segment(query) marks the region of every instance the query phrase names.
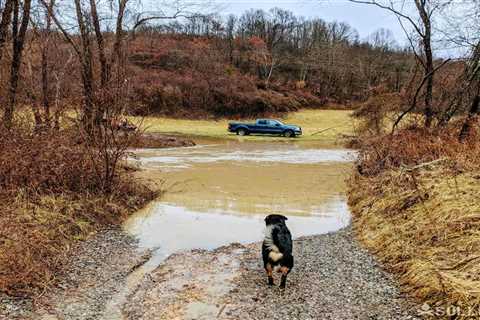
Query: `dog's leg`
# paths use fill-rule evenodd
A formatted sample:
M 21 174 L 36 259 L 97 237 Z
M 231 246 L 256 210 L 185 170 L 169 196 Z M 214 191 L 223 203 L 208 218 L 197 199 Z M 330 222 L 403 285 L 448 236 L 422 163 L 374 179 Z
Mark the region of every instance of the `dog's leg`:
M 271 264 L 269 263 L 267 263 L 266 266 L 266 270 L 268 278 L 268 284 L 270 285 L 274 285 L 273 274 L 273 268 Z
M 283 289 L 285 288 L 286 284 L 287 276 L 289 272 L 289 269 L 286 267 L 281 267 L 280 270 L 282 274 L 280 288 Z

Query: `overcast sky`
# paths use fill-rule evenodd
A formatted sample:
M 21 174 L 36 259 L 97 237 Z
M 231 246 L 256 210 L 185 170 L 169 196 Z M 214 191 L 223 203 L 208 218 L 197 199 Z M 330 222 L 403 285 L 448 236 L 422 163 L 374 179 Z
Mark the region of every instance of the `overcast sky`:
M 318 17 L 328 21 L 333 21 L 346 22 L 357 30 L 362 39 L 369 35 L 380 28 L 390 29 L 393 33 L 397 42 L 404 43 L 405 39 L 403 31 L 399 25 L 397 19 L 392 14 L 373 6 L 357 4 L 352 3 L 346 0 L 279 0 L 275 1 L 253 0 L 235 0 L 231 1 L 223 0 L 217 0 L 221 5 L 222 9 L 221 13 L 229 14 L 231 13 L 238 14 L 250 9 L 262 9 L 267 10 L 274 7 L 278 7 L 292 11 L 297 15 L 313 18 Z

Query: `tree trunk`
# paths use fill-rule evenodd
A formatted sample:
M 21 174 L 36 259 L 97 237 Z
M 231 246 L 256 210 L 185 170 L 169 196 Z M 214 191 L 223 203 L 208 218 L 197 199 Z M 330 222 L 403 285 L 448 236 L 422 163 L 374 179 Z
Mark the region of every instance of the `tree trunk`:
M 19 76 L 26 33 L 29 22 L 31 4 L 31 0 L 24 0 L 23 13 L 20 29 L 18 26 L 19 16 L 19 0 L 14 0 L 14 11 L 12 32 L 13 52 L 12 58 L 10 79 L 9 100 L 5 111 L 3 120 L 6 127 L 10 128 L 12 124 L 14 109 L 16 102 L 16 97 L 17 93 Z
M 90 0 L 91 18 L 95 33 L 96 40 L 98 49 L 99 58 L 101 73 L 101 79 L 100 86 L 101 90 L 105 89 L 109 80 L 109 68 L 107 60 L 105 53 L 105 47 L 104 40 L 100 25 L 100 22 L 96 6 L 96 0 Z M 105 109 L 104 111 L 103 100 L 97 106 L 95 110 L 94 120 L 96 125 L 100 125 L 104 115 Z
M 2 58 L 3 48 L 4 46 L 7 38 L 8 30 L 11 20 L 13 7 L 13 0 L 6 0 L 3 12 L 2 13 L 0 24 L 0 62 Z
M 89 34 L 84 17 L 80 0 L 75 0 L 76 16 L 80 34 L 81 42 L 81 50 L 80 55 L 82 82 L 83 86 L 84 102 L 82 120 L 84 127 L 88 133 L 92 133 L 94 125 L 94 87 L 93 70 L 91 48 Z
M 43 125 L 43 122 L 39 108 L 35 101 L 34 102 L 32 98 L 31 106 L 33 114 L 34 114 L 35 126 L 36 129 L 40 129 Z
M 433 56 L 431 42 L 431 36 L 432 32 L 430 16 L 429 15 L 426 8 L 426 2 L 419 0 L 415 0 L 415 3 L 421 18 L 424 28 L 423 34 L 420 35 L 422 39 L 424 55 L 424 74 L 427 78 L 425 90 L 425 107 L 424 111 L 425 119 L 425 124 L 426 128 L 431 127 L 433 120 L 433 116 L 434 114 L 432 105 L 433 99 L 433 88 L 435 71 L 434 69 Z
M 101 31 L 100 22 L 96 6 L 96 0 L 90 0 L 90 4 L 92 20 L 93 25 L 97 42 L 99 53 L 99 59 L 101 71 L 101 84 L 102 88 L 105 87 L 108 81 L 108 75 L 109 71 L 108 69 L 108 65 L 105 53 L 105 48 L 103 35 Z
M 44 117 L 46 126 L 50 126 L 51 122 L 50 108 L 49 83 L 49 68 L 48 57 L 49 47 L 51 32 L 51 24 L 52 20 L 51 13 L 52 13 L 55 0 L 50 0 L 48 8 L 47 7 L 45 15 L 46 23 L 46 27 L 44 31 L 43 44 L 41 50 L 41 72 L 42 94 L 42 101 L 45 115 Z
M 434 69 L 432 52 L 429 37 L 428 40 L 425 40 L 426 66 L 425 71 L 425 75 L 429 75 L 428 76 L 426 84 L 425 101 L 425 125 L 427 128 L 431 127 L 433 120 L 434 113 L 432 105 L 433 99 L 433 93 L 434 73 Z
M 116 23 L 115 40 L 113 46 L 113 50 L 111 58 L 110 65 L 113 66 L 115 62 L 120 63 L 120 62 L 122 55 L 122 48 L 121 48 L 123 36 L 123 21 L 126 8 L 128 0 L 120 0 L 119 3 L 119 9 Z

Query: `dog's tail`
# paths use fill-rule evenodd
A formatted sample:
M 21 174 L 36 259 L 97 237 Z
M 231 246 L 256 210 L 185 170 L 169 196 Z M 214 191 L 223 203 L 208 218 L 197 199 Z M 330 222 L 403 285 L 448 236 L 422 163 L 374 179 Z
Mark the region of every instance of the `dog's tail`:
M 281 260 L 284 256 L 285 255 L 277 250 L 271 250 L 268 255 L 271 260 L 275 262 Z

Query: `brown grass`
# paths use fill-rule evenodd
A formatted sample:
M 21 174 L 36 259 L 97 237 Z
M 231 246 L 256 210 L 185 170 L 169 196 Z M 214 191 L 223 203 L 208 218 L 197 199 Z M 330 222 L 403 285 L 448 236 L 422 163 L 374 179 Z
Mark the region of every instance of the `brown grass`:
M 17 296 L 36 296 L 56 281 L 55 275 L 61 268 L 68 250 L 76 240 L 84 239 L 93 233 L 107 226 L 118 224 L 131 212 L 139 208 L 154 197 L 155 193 L 135 181 L 128 171 L 118 167 L 111 184 L 106 190 L 102 171 L 104 161 L 96 149 L 81 141 L 77 130 L 71 129 L 33 134 L 28 127 L 19 126 L 9 131 L 1 131 L 0 136 L 0 256 L 0 291 Z
M 459 306 L 466 315 L 469 308 L 480 308 L 480 256 L 478 250 L 480 243 L 480 204 L 478 200 L 480 189 L 479 143 L 477 137 L 473 137 L 467 144 L 457 143 L 458 128 L 454 127 L 433 133 L 422 130 L 404 130 L 392 137 L 386 136 L 372 139 L 362 147 L 359 168 L 363 174 L 356 174 L 351 181 L 349 201 L 354 215 L 354 226 L 359 237 L 366 247 L 375 253 L 389 270 L 398 275 L 405 291 L 421 302 L 428 302 L 434 308 L 438 307 Z M 464 315 L 457 318 L 468 318 Z

